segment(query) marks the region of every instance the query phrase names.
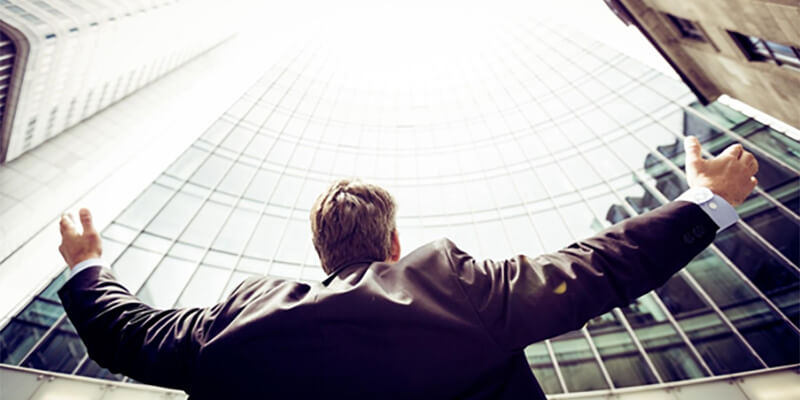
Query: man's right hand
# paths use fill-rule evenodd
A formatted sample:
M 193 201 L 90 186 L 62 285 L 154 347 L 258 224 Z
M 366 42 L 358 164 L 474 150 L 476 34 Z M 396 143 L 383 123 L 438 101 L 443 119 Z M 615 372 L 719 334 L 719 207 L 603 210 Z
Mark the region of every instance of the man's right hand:
M 80 221 L 82 226 L 83 232 L 79 232 L 71 214 L 66 214 L 61 217 L 60 224 L 60 229 L 62 240 L 59 250 L 70 269 L 79 263 L 89 259 L 102 257 L 102 245 L 100 235 L 94 227 L 91 214 L 88 209 L 82 208 L 79 213 Z
M 758 183 L 754 176 L 758 170 L 758 162 L 752 153 L 744 150 L 741 144 L 735 144 L 728 147 L 720 154 L 712 159 L 706 160 L 701 157 L 701 146 L 697 138 L 693 136 L 687 136 L 684 141 L 684 145 L 686 156 L 686 176 L 689 187 L 706 187 L 735 207 L 742 203 Z

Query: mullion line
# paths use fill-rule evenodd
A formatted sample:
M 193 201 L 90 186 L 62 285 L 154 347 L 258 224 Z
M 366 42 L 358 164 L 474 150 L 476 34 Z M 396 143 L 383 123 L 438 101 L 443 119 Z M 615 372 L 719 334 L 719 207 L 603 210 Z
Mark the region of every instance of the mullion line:
M 660 309 L 666 316 L 671 325 L 679 337 L 681 338 L 696 360 L 708 375 L 713 375 L 713 373 L 703 357 L 701 355 L 694 345 L 694 344 L 680 327 L 672 313 L 659 301 Z M 613 186 L 606 180 L 606 185 L 614 196 L 621 200 L 622 198 Z M 639 343 L 639 345 L 643 350 L 644 348 L 637 334 L 631 335 L 635 343 Z M 623 199 L 621 203 L 631 215 L 636 215 L 636 213 L 631 213 L 630 207 Z M 597 135 L 593 130 L 589 129 L 598 138 L 607 146 L 603 136 Z M 653 298 L 657 298 L 657 294 L 653 291 L 648 293 Z M 585 96 L 582 90 L 574 86 L 574 89 Z M 592 207 L 588 208 L 597 219 L 597 216 Z M 649 354 L 645 350 L 645 360 L 650 359 Z M 523 65 L 530 70 L 525 61 L 521 61 Z M 531 51 L 530 46 L 524 46 L 530 51 Z M 599 221 L 604 221 L 604 218 L 598 218 Z M 605 113 L 599 106 L 598 109 Z M 627 316 L 624 321 L 627 322 Z M 629 131 L 628 135 L 632 135 Z M 600 179 L 604 179 L 601 175 Z M 614 151 L 612 154 L 616 155 Z
M 693 287 L 698 293 L 708 301 L 709 305 L 714 309 L 722 320 L 742 342 L 761 364 L 766 367 L 766 364 L 760 356 L 733 324 L 710 297 L 704 289 L 698 285 Z M 645 148 L 650 149 L 652 153 L 657 153 L 656 156 L 664 160 L 667 160 L 662 154 L 645 143 L 638 137 L 630 132 L 628 133 L 645 146 Z M 622 205 L 633 215 L 639 214 L 623 200 Z M 681 176 L 683 173 L 673 164 L 667 161 L 665 161 L 669 167 L 675 171 Z M 653 298 L 657 299 L 658 303 L 663 306 L 663 303 L 657 293 L 653 292 Z M 681 270 L 682 277 L 690 274 L 687 271 Z M 616 121 L 614 117 L 604 110 L 601 110 L 611 118 Z M 619 158 L 618 152 L 612 151 L 612 154 Z M 712 249 L 716 249 L 716 245 L 711 244 Z M 659 191 L 654 191 L 659 195 L 663 196 Z M 624 130 L 628 130 L 627 126 L 623 126 Z M 638 177 L 639 172 L 633 171 Z M 775 311 L 779 311 L 778 315 L 784 315 L 778 310 Z M 646 180 L 639 178 L 644 183 Z M 761 293 L 759 289 L 756 293 Z M 761 295 L 762 299 L 766 296 Z M 616 191 L 612 186 L 612 190 Z M 692 282 L 697 283 L 693 279 Z M 662 308 L 666 310 L 666 306 Z
M 184 294 L 189 283 L 196 274 L 205 259 L 208 255 L 215 240 L 220 236 L 221 228 L 212 239 L 208 245 L 201 247 L 203 248 L 202 252 L 203 254 L 196 263 L 194 270 L 188 279 L 185 286 L 179 292 L 173 305 L 177 303 Z M 263 98 L 284 75 L 306 50 L 302 49 L 289 63 L 265 90 L 259 99 Z M 232 205 L 230 205 L 222 226 L 229 222 L 231 216 L 236 209 L 248 187 L 250 186 L 255 179 L 257 173 L 254 173 L 243 192 L 237 196 Z M 235 160 L 231 165 L 226 173 L 225 177 L 242 157 L 246 150 L 252 143 L 258 133 L 256 129 L 248 142 L 238 154 Z M 223 293 L 232 275 L 236 272 L 240 258 L 240 254 L 238 253 L 233 256 L 238 258 L 235 265 L 231 267 L 227 282 L 223 287 Z M 277 141 L 275 141 L 269 149 L 264 154 L 260 164 L 263 165 L 264 161 L 269 155 Z M 211 188 L 204 202 L 211 201 L 209 198 L 216 190 Z M 262 126 L 266 123 L 273 114 L 274 110 L 262 121 Z M 231 133 L 235 129 L 244 118 L 244 115 L 231 129 Z M 291 85 L 286 88 L 286 90 L 281 98 L 285 97 L 291 89 Z M 258 105 L 258 99 L 252 105 L 248 113 Z M 224 176 L 215 186 L 215 188 L 224 181 Z M 260 214 L 259 212 L 259 221 L 263 214 L 263 207 Z M 221 140 L 215 149 L 219 147 L 224 140 Z M 191 220 L 184 229 L 184 232 L 191 223 Z M 293 81 L 296 82 L 300 75 Z M 257 226 L 254 226 L 254 233 Z M 198 214 L 202 207 L 198 209 Z M 244 247 L 241 252 L 245 251 Z M 213 150 L 210 154 L 214 154 Z M 227 254 L 231 252 L 223 252 Z M 180 233 L 176 238 L 179 237 L 180 237 Z
M 66 317 L 66 313 L 64 313 L 51 327 L 43 336 L 31 349 L 25 356 L 25 357 L 20 363 L 21 366 L 27 360 L 44 342 L 46 338 L 48 338 L 55 329 Z M 189 177 L 183 181 L 180 188 L 176 189 L 172 189 L 173 191 L 162 207 L 157 210 L 144 226 L 140 229 L 138 229 L 139 233 L 135 236 L 138 237 L 143 231 L 144 233 L 146 227 L 147 227 L 175 196 L 180 190 L 188 181 Z M 161 255 L 161 261 L 166 257 L 170 250 L 174 245 L 174 243 L 180 235 L 180 232 L 176 237 L 173 242 L 168 249 L 167 252 Z M 160 263 L 160 261 L 143 281 L 142 288 L 150 278 L 150 277 L 155 271 Z M 130 242 L 117 258 L 123 254 L 128 248 L 132 247 L 132 244 L 135 239 Z M 213 151 L 209 151 L 204 159 L 204 162 L 208 160 L 213 153 Z M 191 223 L 191 219 L 184 228 L 184 231 Z M 216 146 L 215 148 L 219 146 L 224 140 L 223 138 Z M 228 133 L 229 134 L 233 131 L 233 126 Z M 127 376 L 126 378 L 122 380 L 128 380 Z M 112 220 L 112 225 L 114 222 Z
M 302 191 L 307 179 L 307 173 L 306 176 L 298 177 L 303 179 L 300 187 L 290 208 L 286 221 L 286 226 L 284 231 L 284 235 L 281 235 L 278 243 L 275 248 L 274 253 L 266 275 L 270 274 L 280 252 L 282 244 L 287 238 L 285 233 L 294 218 L 294 214 L 297 207 L 297 203 L 302 195 Z M 337 67 L 325 81 L 323 92 L 319 94 L 314 104 L 312 112 L 316 112 L 324 97 L 325 92 L 338 71 Z M 289 165 L 288 165 L 298 148 L 302 146 L 302 140 L 308 127 L 311 123 L 309 120 L 303 126 L 302 132 L 289 157 L 282 174 L 284 174 Z M 299 266 L 298 276 L 303 272 L 304 259 L 299 261 Z M 329 54 L 320 65 L 327 65 Z M 308 89 L 303 96 L 304 100 L 308 93 Z M 313 73 L 310 81 L 314 82 Z M 317 154 L 315 150 L 312 154 Z M 292 119 L 293 113 L 290 117 Z
M 239 265 L 248 247 L 252 241 L 255 234 L 258 229 L 258 225 L 261 221 L 266 212 L 267 208 L 275 194 L 274 187 L 268 198 L 262 203 L 258 218 L 244 245 L 238 254 L 237 252 L 235 266 L 231 270 L 225 282 L 224 288 L 227 288 L 230 284 L 236 272 L 239 272 Z M 315 49 L 304 63 L 299 72 L 297 72 L 293 83 L 288 86 L 285 94 L 279 101 L 279 102 L 284 100 L 286 95 L 293 89 L 293 85 L 300 80 L 307 68 L 311 65 L 314 55 L 319 49 Z M 261 169 L 267 161 L 269 154 L 280 139 L 280 136 L 275 138 L 270 151 L 266 152 L 260 163 L 259 169 Z M 295 106 L 296 108 L 299 107 L 309 88 L 314 84 L 312 80 L 301 98 Z M 282 228 L 283 233 L 288 226 L 291 215 L 289 214 Z M 267 274 L 269 269 L 274 262 L 274 255 L 272 260 L 270 260 L 267 268 L 263 274 Z M 285 174 L 285 165 L 284 170 L 279 175 L 276 184 L 277 185 Z M 255 174 L 247 186 L 249 188 L 255 181 Z M 284 130 L 291 120 L 288 117 L 284 124 Z M 269 119 L 269 116 L 263 123 L 260 129 L 263 129 Z M 218 297 L 218 302 L 225 293 L 225 289 Z M 246 193 L 247 189 L 245 189 L 242 195 Z M 263 93 L 266 94 L 267 90 Z
M 643 345 L 631 327 L 627 320 L 620 311 L 619 315 L 615 313 L 614 315 L 621 320 L 624 328 L 647 365 L 650 368 L 658 382 L 663 382 L 663 379 Z M 572 181 L 568 174 L 564 173 L 564 168 L 558 160 L 558 157 L 553 156 L 555 163 L 562 172 L 571 185 L 576 188 L 576 193 L 583 199 L 582 203 L 586 205 L 591 213 L 599 221 L 603 221 L 603 218 L 599 218 L 592 207 L 588 207 L 589 201 L 580 189 L 579 191 L 576 186 Z M 678 336 L 682 338 L 690 350 L 699 361 L 698 362 L 705 368 L 707 372 L 712 372 L 693 345 L 685 336 L 680 334 L 681 331 L 677 325 L 677 321 L 672 321 L 674 329 L 678 332 Z M 618 193 L 606 178 L 598 174 L 601 180 L 616 197 L 620 198 Z M 590 166 L 591 164 L 587 159 L 580 147 L 573 144 L 573 148 L 575 148 L 579 156 Z M 551 116 L 550 119 L 551 121 L 569 143 L 572 144 L 572 140 L 565 134 L 558 124 L 557 125 Z M 557 209 L 558 214 L 565 226 L 571 231 L 571 229 L 563 216 L 563 211 Z M 569 109 L 567 104 L 561 98 L 556 96 L 556 97 L 563 105 Z M 517 57 L 527 69 L 527 64 L 522 57 Z M 605 144 L 601 137 L 597 135 L 594 131 L 590 130 L 603 144 Z M 500 60 L 510 72 L 511 70 L 504 60 Z M 594 346 L 593 340 L 590 340 L 590 344 Z M 519 81 L 518 75 L 513 74 L 517 79 Z M 572 233 L 573 238 L 576 237 L 573 231 Z M 547 150 L 552 156 L 552 151 Z M 544 147 L 547 148 L 547 145 L 543 143 Z M 527 121 L 527 116 L 523 116 Z M 624 318 L 619 318 L 620 314 Z M 516 55 L 516 52 L 511 53 Z M 525 47 L 530 50 L 528 46 Z M 595 347 L 594 351 L 597 351 Z
M 780 252 L 760 234 L 742 220 L 738 220 L 737 223 L 747 234 L 766 250 L 777 258 L 790 269 L 800 272 L 800 268 Z M 701 118 L 718 128 L 727 133 L 735 139 L 748 144 L 752 148 L 756 148 L 765 154 L 761 149 L 755 146 L 740 135 L 734 133 L 730 130 L 720 126 L 690 107 L 685 107 L 673 100 L 662 95 L 662 97 Z M 786 208 L 785 206 L 763 191 L 760 192 L 764 198 L 781 208 Z M 650 114 L 641 109 L 635 104 L 625 101 L 643 113 L 651 118 Z M 632 135 L 636 140 L 645 145 L 646 148 L 652 149 L 652 147 L 645 143 L 636 135 Z M 668 128 L 666 130 L 674 137 L 680 141 L 681 137 Z M 678 176 L 685 176 L 684 172 L 677 168 Z M 614 116 L 603 110 L 612 120 L 616 120 Z M 656 149 L 652 152 L 658 156 L 662 154 Z M 672 165 L 672 161 L 667 161 L 667 165 Z M 624 96 L 617 96 L 624 101 Z M 709 155 L 708 151 L 704 150 L 704 154 Z M 775 161 L 776 159 L 770 156 L 769 159 Z M 653 120 L 660 125 L 661 121 Z M 606 87 L 610 90 L 614 91 L 615 89 Z M 624 71 L 620 71 L 624 74 L 627 75 Z M 627 127 L 622 127 L 627 130 Z M 761 190 L 757 188 L 757 191 Z
M 605 365 L 592 339 L 591 339 L 585 326 L 578 330 L 590 348 L 590 350 L 607 386 L 612 390 L 616 387 L 615 386 Z M 560 208 L 561 208 L 554 196 L 547 186 L 543 182 L 540 177 L 540 175 L 536 168 L 531 165 L 531 170 L 537 178 L 541 186 L 545 191 L 553 207 L 553 209 L 561 220 L 565 227 L 569 226 L 563 218 L 563 213 Z M 532 217 L 529 212 L 529 218 L 534 229 L 538 233 L 539 230 L 533 222 Z M 542 143 L 546 150 L 552 157 L 552 153 L 544 142 Z M 570 184 L 574 189 L 576 187 L 566 175 L 564 177 L 570 180 Z M 491 92 L 490 88 L 486 87 L 488 95 L 491 97 Z M 550 119 L 554 126 L 559 127 L 552 119 L 552 116 Z M 555 157 L 553 160 L 556 165 L 560 164 Z M 543 245 L 543 251 L 547 252 L 549 250 Z M 538 74 L 532 73 L 539 79 Z M 487 63 L 490 69 L 492 64 Z M 564 389 L 566 393 L 567 388 L 565 385 Z M 508 89 L 504 86 L 503 86 L 504 90 Z M 497 104 L 496 99 L 493 104 Z M 523 118 L 528 119 L 523 114 Z M 484 117 L 482 113 L 480 117 Z M 502 216 L 499 217 L 502 221 Z M 577 189 L 574 191 L 579 192 Z M 492 72 L 496 75 L 496 72 Z M 527 89 L 527 86 L 523 86 Z M 502 59 L 500 59 L 501 63 Z M 505 225 L 504 230 L 505 232 Z

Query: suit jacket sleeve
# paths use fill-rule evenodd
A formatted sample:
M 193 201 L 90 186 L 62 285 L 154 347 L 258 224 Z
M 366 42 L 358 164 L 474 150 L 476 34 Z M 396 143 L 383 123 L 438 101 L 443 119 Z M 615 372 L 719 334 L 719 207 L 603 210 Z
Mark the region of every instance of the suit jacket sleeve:
M 87 348 L 89 356 L 100 365 L 115 373 L 120 373 L 144 383 L 180 389 L 188 391 L 199 350 L 207 339 L 207 332 L 221 324 L 225 324 L 235 314 L 244 283 L 238 287 L 226 301 L 209 308 L 196 308 L 161 310 L 145 305 L 125 289 L 106 268 L 90 268 L 80 272 L 69 280 L 58 292 L 67 314 Z
M 609 311 L 615 307 L 627 305 L 640 296 L 662 285 L 713 241 L 718 227 L 699 206 L 686 202 L 672 202 L 648 213 L 628 219 L 588 239 L 574 243 L 558 252 L 531 258 L 521 255 L 502 261 L 478 261 L 456 248 L 451 249 L 451 261 L 458 280 L 487 330 L 500 346 L 510 349 L 518 349 L 532 343 L 582 327 L 590 319 Z

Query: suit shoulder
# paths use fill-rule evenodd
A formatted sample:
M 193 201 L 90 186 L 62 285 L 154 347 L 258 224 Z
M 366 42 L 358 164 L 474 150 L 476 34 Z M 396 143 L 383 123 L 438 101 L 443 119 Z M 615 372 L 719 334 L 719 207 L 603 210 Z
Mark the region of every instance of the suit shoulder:
M 460 251 L 450 239 L 446 238 L 441 238 L 427 243 L 415 249 L 400 260 L 399 264 L 408 267 L 422 267 L 434 265 L 448 266 L 452 265 L 452 260 L 455 253 Z

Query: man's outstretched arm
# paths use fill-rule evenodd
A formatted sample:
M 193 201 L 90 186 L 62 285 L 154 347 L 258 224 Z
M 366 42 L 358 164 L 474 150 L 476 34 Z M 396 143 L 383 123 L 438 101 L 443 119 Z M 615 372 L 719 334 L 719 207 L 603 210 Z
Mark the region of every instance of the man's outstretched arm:
M 590 238 L 579 241 L 557 252 L 536 257 L 519 256 L 499 262 L 479 261 L 456 249 L 452 254 L 452 262 L 460 282 L 488 331 L 501 346 L 514 349 L 579 328 L 589 320 L 614 308 L 628 304 L 638 297 L 662 285 L 712 242 L 718 230 L 732 224 L 737 218 L 732 206 L 741 204 L 756 185 L 754 175 L 758 168 L 755 158 L 739 145 L 731 146 L 713 160 L 702 160 L 699 142 L 694 137 L 686 139 L 687 178 L 691 187 L 688 198 L 684 197 L 645 214 L 631 218 L 609 228 Z
M 225 308 L 224 304 L 205 309 L 197 308 L 174 310 L 158 310 L 145 305 L 114 279 L 110 270 L 101 265 L 100 258 L 102 252 L 100 238 L 92 223 L 91 215 L 88 210 L 82 209 L 79 214 L 83 232 L 79 233 L 71 215 L 65 215 L 60 222 L 62 243 L 59 249 L 72 270 L 72 276 L 58 292 L 67 314 L 87 348 L 90 357 L 100 365 L 115 373 L 121 373 L 142 382 L 189 391 L 196 357 L 208 327 Z

